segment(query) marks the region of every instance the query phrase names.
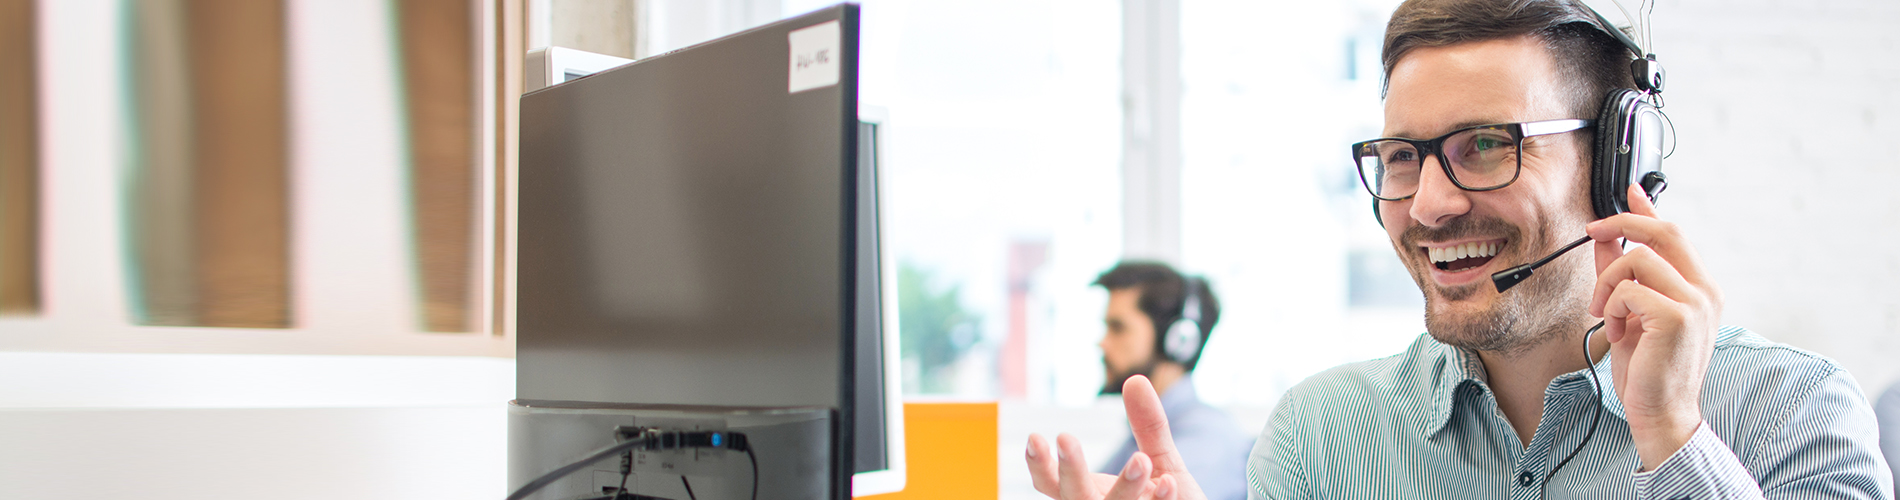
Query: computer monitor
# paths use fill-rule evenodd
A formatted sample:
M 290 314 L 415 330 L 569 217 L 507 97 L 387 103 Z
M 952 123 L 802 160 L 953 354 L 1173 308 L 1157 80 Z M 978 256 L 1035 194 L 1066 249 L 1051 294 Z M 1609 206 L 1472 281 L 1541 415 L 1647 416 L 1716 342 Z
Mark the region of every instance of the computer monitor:
M 523 61 L 524 71 L 523 92 L 532 92 L 549 86 L 574 80 L 632 62 L 632 59 L 562 47 L 546 47 L 530 50 Z
M 883 128 L 888 120 L 883 108 L 860 107 L 857 162 L 858 187 L 858 278 L 856 336 L 858 341 L 854 425 L 855 444 L 852 489 L 855 496 L 896 492 L 903 489 L 907 480 L 902 394 L 896 258 L 890 258 L 890 241 L 888 228 L 887 179 L 882 174 Z
M 853 495 L 898 491 L 905 481 L 893 263 L 884 257 L 876 112 L 861 118 L 856 97 L 857 7 L 847 3 L 527 93 L 522 99 L 517 251 L 518 400 L 740 407 L 831 407 L 839 413 L 834 466 Z

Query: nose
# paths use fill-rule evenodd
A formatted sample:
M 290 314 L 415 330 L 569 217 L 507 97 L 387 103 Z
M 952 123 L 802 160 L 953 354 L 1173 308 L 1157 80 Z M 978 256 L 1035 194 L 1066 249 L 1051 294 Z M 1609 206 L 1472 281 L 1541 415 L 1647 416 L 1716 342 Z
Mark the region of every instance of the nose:
M 1469 211 L 1471 206 L 1468 192 L 1459 188 L 1447 174 L 1437 155 L 1431 155 L 1424 159 L 1421 169 L 1418 190 L 1413 199 L 1409 214 L 1418 222 L 1429 227 L 1437 227 Z

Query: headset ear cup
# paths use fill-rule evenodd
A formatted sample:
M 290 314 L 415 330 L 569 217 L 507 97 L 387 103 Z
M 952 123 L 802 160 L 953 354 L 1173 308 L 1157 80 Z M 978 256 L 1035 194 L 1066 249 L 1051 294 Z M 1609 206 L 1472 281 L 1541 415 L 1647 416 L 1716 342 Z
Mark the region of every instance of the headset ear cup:
M 1163 353 L 1171 361 L 1185 365 L 1193 361 L 1200 346 L 1200 328 L 1193 320 L 1181 319 L 1174 322 L 1170 327 L 1163 341 Z
M 1617 89 L 1607 96 L 1595 127 L 1594 152 L 1592 159 L 1590 195 L 1596 219 L 1607 218 L 1628 210 L 1627 192 L 1630 184 L 1639 184 L 1652 173 L 1660 173 L 1662 156 L 1661 150 L 1663 126 L 1661 112 L 1646 100 L 1644 94 L 1631 89 Z
M 1623 138 L 1629 137 L 1631 107 L 1641 102 L 1641 94 L 1631 89 L 1616 89 L 1606 96 L 1597 119 L 1594 132 L 1590 179 L 1590 197 L 1595 217 L 1600 220 L 1620 213 L 1619 207 L 1627 206 L 1621 198 L 1627 187 L 1629 180 L 1625 155 L 1620 152 Z M 1618 175 L 1620 170 L 1625 175 Z
M 1200 322 L 1201 318 L 1201 300 L 1197 288 L 1201 286 L 1202 280 L 1182 275 L 1184 293 L 1178 315 L 1157 340 L 1159 353 L 1170 361 L 1191 367 L 1198 356 L 1204 340 Z

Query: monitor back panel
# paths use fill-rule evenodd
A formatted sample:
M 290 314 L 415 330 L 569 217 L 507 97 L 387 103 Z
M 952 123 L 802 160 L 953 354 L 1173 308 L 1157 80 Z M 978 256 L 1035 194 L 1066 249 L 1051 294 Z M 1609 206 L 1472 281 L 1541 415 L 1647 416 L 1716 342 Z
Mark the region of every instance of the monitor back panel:
M 832 407 L 850 413 L 854 341 L 848 333 L 855 315 L 856 179 L 856 8 L 832 8 L 540 90 L 522 97 L 518 235 L 518 399 L 657 404 Z M 790 92 L 790 32 L 834 21 L 842 23 L 837 84 Z

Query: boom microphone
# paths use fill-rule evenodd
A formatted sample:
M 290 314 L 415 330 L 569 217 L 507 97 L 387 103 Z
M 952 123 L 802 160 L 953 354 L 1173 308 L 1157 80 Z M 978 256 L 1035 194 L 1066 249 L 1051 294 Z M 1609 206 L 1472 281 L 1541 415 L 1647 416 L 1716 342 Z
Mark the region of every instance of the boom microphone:
M 1519 266 L 1495 273 L 1491 277 L 1498 292 L 1502 293 L 1532 275 L 1535 269 L 1546 264 L 1555 258 L 1590 241 L 1590 237 L 1586 235 L 1568 244 L 1562 248 L 1532 263 Z
M 1535 269 L 1546 264 L 1555 258 L 1591 240 L 1587 235 L 1570 243 L 1558 250 L 1532 263 L 1518 266 L 1492 274 L 1493 283 L 1498 292 L 1502 293 L 1532 275 Z M 1653 204 L 1658 195 L 1667 188 L 1667 177 L 1660 172 L 1649 172 L 1638 182 L 1641 188 Z

